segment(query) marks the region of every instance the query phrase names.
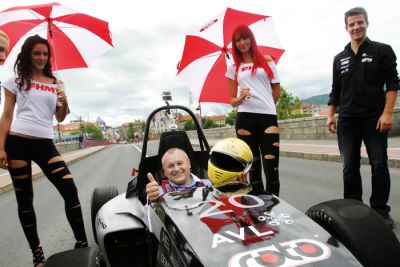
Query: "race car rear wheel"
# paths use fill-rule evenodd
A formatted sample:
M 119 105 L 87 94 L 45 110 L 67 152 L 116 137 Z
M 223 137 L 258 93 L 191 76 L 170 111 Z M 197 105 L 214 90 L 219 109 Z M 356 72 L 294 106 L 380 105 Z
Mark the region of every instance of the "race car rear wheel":
M 98 248 L 92 247 L 83 248 L 75 249 L 59 252 L 48 257 L 44 263 L 43 267 L 67 267 L 71 266 L 78 267 L 106 267 L 104 260 L 103 263 L 100 258 Z
M 110 200 L 117 196 L 118 196 L 118 191 L 116 187 L 114 186 L 110 186 L 106 187 L 99 187 L 95 188 L 92 194 L 91 207 L 91 215 L 92 229 L 94 237 L 95 242 L 98 244 L 96 229 L 95 224 L 96 216 L 101 207 Z
M 353 255 L 365 266 L 398 266 L 400 251 L 400 245 L 398 240 L 394 233 L 386 224 L 379 214 L 366 205 L 358 201 L 349 199 L 337 199 L 318 204 L 308 209 L 306 214 L 346 246 Z

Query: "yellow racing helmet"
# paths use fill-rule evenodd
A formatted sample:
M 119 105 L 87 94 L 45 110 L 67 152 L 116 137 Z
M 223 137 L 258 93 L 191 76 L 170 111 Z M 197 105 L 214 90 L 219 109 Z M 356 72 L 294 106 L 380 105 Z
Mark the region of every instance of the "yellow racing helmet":
M 253 160 L 253 155 L 251 150 L 249 146 L 243 141 L 237 138 L 227 138 L 217 142 L 213 147 L 210 152 L 210 158 L 208 162 L 208 176 L 212 183 L 215 187 L 219 187 L 227 184 L 236 180 L 238 176 L 241 172 L 248 172 L 251 167 Z

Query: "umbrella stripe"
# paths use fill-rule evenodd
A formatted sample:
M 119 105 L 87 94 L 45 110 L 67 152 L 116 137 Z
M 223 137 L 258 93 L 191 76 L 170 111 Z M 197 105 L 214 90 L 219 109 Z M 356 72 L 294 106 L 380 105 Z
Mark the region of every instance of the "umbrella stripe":
M 50 9 L 54 6 L 61 5 L 58 3 L 55 2 L 51 3 L 39 5 L 35 5 L 19 6 L 9 8 L 3 11 L 3 12 L 19 10 L 32 9 L 38 10 L 44 12 L 45 10 L 50 8 Z
M 57 6 L 53 6 L 51 14 L 52 19 L 53 18 L 57 18 L 57 17 L 66 15 L 70 14 L 81 13 L 73 9 L 60 5 Z
M 192 63 L 182 70 L 178 77 L 189 89 L 193 94 L 196 100 L 199 99 L 203 84 L 208 75 L 208 71 L 203 70 L 210 70 L 215 63 L 217 57 L 219 57 L 219 54 L 214 54 L 214 57 L 209 56 L 193 61 Z
M 199 31 L 194 34 L 193 34 L 218 45 L 221 49 L 224 45 L 223 44 L 223 37 L 221 33 L 223 32 L 223 22 L 222 24 L 224 14 L 220 14 L 219 16 L 213 19 L 208 23 L 202 27 Z
M 53 48 L 53 55 L 57 64 L 52 61 L 53 69 L 58 70 L 73 68 L 71 66 L 72 62 L 79 62 L 79 64 L 74 64 L 74 68 L 87 67 L 87 64 L 92 61 L 97 57 L 106 52 L 111 46 L 100 38 L 87 30 L 78 28 L 75 26 L 62 23 L 58 23 L 57 25 L 53 25 L 53 41 L 49 39 L 49 42 L 52 47 L 55 42 L 58 46 Z M 48 39 L 47 32 L 47 23 L 43 23 L 33 28 L 29 31 L 22 35 L 17 33 L 19 31 L 6 31 L 14 34 L 15 38 L 10 36 L 13 44 L 13 48 L 9 53 L 8 58 L 16 59 L 17 56 L 25 39 L 30 36 L 37 34 L 44 38 Z M 14 63 L 7 60 L 5 64 L 6 67 Z M 65 52 L 68 51 L 67 56 L 60 56 L 61 52 Z M 15 40 L 20 40 L 16 44 Z M 92 47 L 96 46 L 95 51 Z M 85 40 L 85 43 L 80 41 Z
M 208 102 L 225 103 L 229 104 L 231 99 L 230 94 L 228 83 L 226 79 L 221 79 L 221 77 L 224 77 L 227 69 L 225 58 L 225 55 L 221 54 L 218 58 L 215 63 L 210 70 L 205 81 L 199 98 L 199 102 Z
M 10 40 L 10 51 L 7 59 L 16 59 L 23 43 L 30 36 L 37 34 L 47 39 L 52 47 L 53 55 L 53 69 L 58 70 L 76 68 L 87 67 L 87 63 L 91 61 L 108 50 L 113 46 L 110 32 L 108 28 L 108 22 L 96 18 L 76 11 L 54 2 L 49 4 L 22 6 L 13 7 L 0 12 L 0 28 L 9 34 Z M 10 64 L 10 60 L 6 60 L 5 65 Z
M 13 48 L 18 40 L 20 40 L 21 37 L 25 35 L 25 33 L 31 31 L 33 28 L 38 27 L 36 26 L 42 22 L 38 20 L 25 20 L 21 22 L 19 21 L 15 22 L 11 22 L 1 25 L 1 29 L 6 32 L 8 34 L 10 43 L 9 48 L 10 46 L 10 53 Z
M 49 24 L 52 25 L 52 37 L 49 31 L 47 38 L 52 46 L 53 52 L 53 69 L 58 70 L 63 69 L 67 69 L 83 67 L 88 67 L 80 52 L 76 48 L 74 44 L 66 34 L 60 29 L 53 24 Z M 65 53 L 66 50 L 69 53 Z
M 39 34 L 41 37 L 46 38 L 46 31 L 43 31 L 43 29 L 42 25 L 38 25 L 30 30 L 30 31 L 25 33 L 21 32 L 18 35 L 17 32 L 12 32 L 6 31 L 8 32 L 6 33 L 10 36 L 10 48 L 7 58 L 4 64 L 4 67 L 9 68 L 13 68 L 13 64 L 14 64 L 18 54 L 21 50 L 21 48 L 24 42 L 27 37 L 35 34 Z M 20 38 L 18 39 L 11 37 L 12 36 L 20 36 Z M 11 47 L 11 42 L 13 45 L 12 49 Z M 3 26 L 0 27 L 3 29 Z M 11 33 L 14 35 L 10 35 L 11 34 Z
M 266 18 L 268 19 L 264 19 L 249 26 L 249 27 L 253 32 L 256 36 L 256 38 L 258 46 L 265 46 L 278 48 L 283 46 L 276 31 L 271 17 Z M 262 33 L 267 33 L 265 34 L 260 34 Z
M 85 14 L 80 13 L 76 13 L 74 14 L 68 15 L 57 17 L 58 18 L 53 18 L 54 21 L 64 22 L 69 24 L 74 25 L 80 28 L 84 28 L 89 31 L 97 35 L 105 41 L 112 46 L 112 42 L 110 33 L 108 29 L 108 22 L 101 20 Z
M 229 8 L 227 8 L 223 21 L 223 29 L 224 47 L 227 47 L 230 42 L 231 44 L 232 36 L 232 35 L 235 29 L 239 24 L 238 22 L 239 20 L 241 25 L 242 24 L 248 26 L 260 20 L 262 20 L 268 17 L 269 16 L 255 14 L 241 11 Z
M 258 48 L 260 52 L 264 55 L 270 55 L 273 59 L 276 64 L 277 64 L 280 58 L 283 54 L 286 51 L 283 49 L 276 48 L 264 46 L 259 46 Z
M 33 10 L 14 10 L 16 11 L 4 12 L 0 12 L 0 25 L 1 25 L 12 22 L 17 22 L 21 20 L 38 20 L 46 18 L 37 13 L 32 11 Z M 18 17 L 18 20 L 14 19 Z
M 50 13 L 46 15 L 49 12 L 44 12 L 38 13 L 35 8 L 35 12 L 32 10 L 16 10 L 5 12 L 0 12 L 0 23 L 2 30 L 9 23 L 14 23 L 18 25 L 12 27 L 8 32 L 15 31 L 16 27 L 20 27 L 25 24 L 32 24 L 32 27 L 50 19 L 51 23 L 57 24 L 57 22 L 62 22 L 84 28 L 101 37 L 101 38 L 112 46 L 112 42 L 110 33 L 108 29 L 108 22 L 104 21 L 88 15 L 82 13 L 78 13 L 64 12 L 64 14 L 56 17 L 51 17 Z M 21 18 L 16 21 L 15 17 Z M 71 11 L 70 9 L 66 9 L 66 11 Z M 22 29 L 18 29 L 19 32 Z
M 66 36 L 72 41 L 76 48 L 82 55 L 84 59 L 87 63 L 91 62 L 98 57 L 110 49 L 113 46 L 97 35 L 83 28 L 79 28 L 63 23 L 58 23 L 57 28 L 65 33 Z M 86 40 L 83 43 L 82 40 Z M 93 49 L 94 46 L 97 49 Z
M 178 67 L 178 73 L 179 75 L 180 71 L 197 59 L 215 52 L 220 51 L 220 47 L 209 41 L 197 36 L 188 35 L 186 38 L 184 51 L 186 51 L 187 52 L 182 55 L 182 58 Z

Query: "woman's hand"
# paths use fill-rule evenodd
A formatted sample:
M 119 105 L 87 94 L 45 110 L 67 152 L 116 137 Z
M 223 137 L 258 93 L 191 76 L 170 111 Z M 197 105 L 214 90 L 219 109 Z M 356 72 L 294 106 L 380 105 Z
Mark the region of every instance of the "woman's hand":
M 239 97 L 241 100 L 242 103 L 243 101 L 248 99 L 250 96 L 250 88 L 249 88 L 245 86 L 240 86 L 240 92 L 239 90 L 240 94 Z
M 62 107 L 63 106 L 64 106 L 68 104 L 67 97 L 64 90 L 63 90 L 59 88 L 57 88 L 57 96 L 58 100 Z
M 57 98 L 58 102 L 57 103 L 57 107 L 55 115 L 58 122 L 62 122 L 65 118 L 69 112 L 67 96 L 66 96 L 65 92 L 61 87 L 62 82 L 60 80 L 59 82 L 60 84 L 56 90 L 57 94 Z
M 240 87 L 239 96 L 233 98 L 231 102 L 232 106 L 236 107 L 237 106 L 243 103 L 243 101 L 247 100 L 250 96 L 250 89 L 246 87 Z
M 8 169 L 8 164 L 7 155 L 5 151 L 6 150 L 0 150 L 0 168 L 7 169 Z

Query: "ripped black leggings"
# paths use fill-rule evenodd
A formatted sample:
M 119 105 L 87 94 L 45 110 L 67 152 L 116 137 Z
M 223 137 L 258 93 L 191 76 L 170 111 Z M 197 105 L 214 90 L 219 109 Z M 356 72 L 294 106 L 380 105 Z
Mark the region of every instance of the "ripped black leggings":
M 246 142 L 250 147 L 253 153 L 254 161 L 250 173 L 250 181 L 255 189 L 264 189 L 263 186 L 261 171 L 261 163 L 262 161 L 266 182 L 266 190 L 269 192 L 279 196 L 280 187 L 279 176 L 279 128 L 276 115 L 252 113 L 242 112 L 238 112 L 236 120 L 236 136 Z
M 86 237 L 81 208 L 76 187 L 69 170 L 53 143 L 51 139 L 29 139 L 13 135 L 7 137 L 5 148 L 7 154 L 9 166 L 9 172 L 11 176 L 18 206 L 18 214 L 22 227 L 31 249 L 36 249 L 40 243 L 37 231 L 36 217 L 33 205 L 33 194 L 31 163 L 33 161 L 41 168 L 43 172 L 61 194 L 65 202 L 65 210 L 67 218 L 75 236 L 76 240 L 87 241 Z

